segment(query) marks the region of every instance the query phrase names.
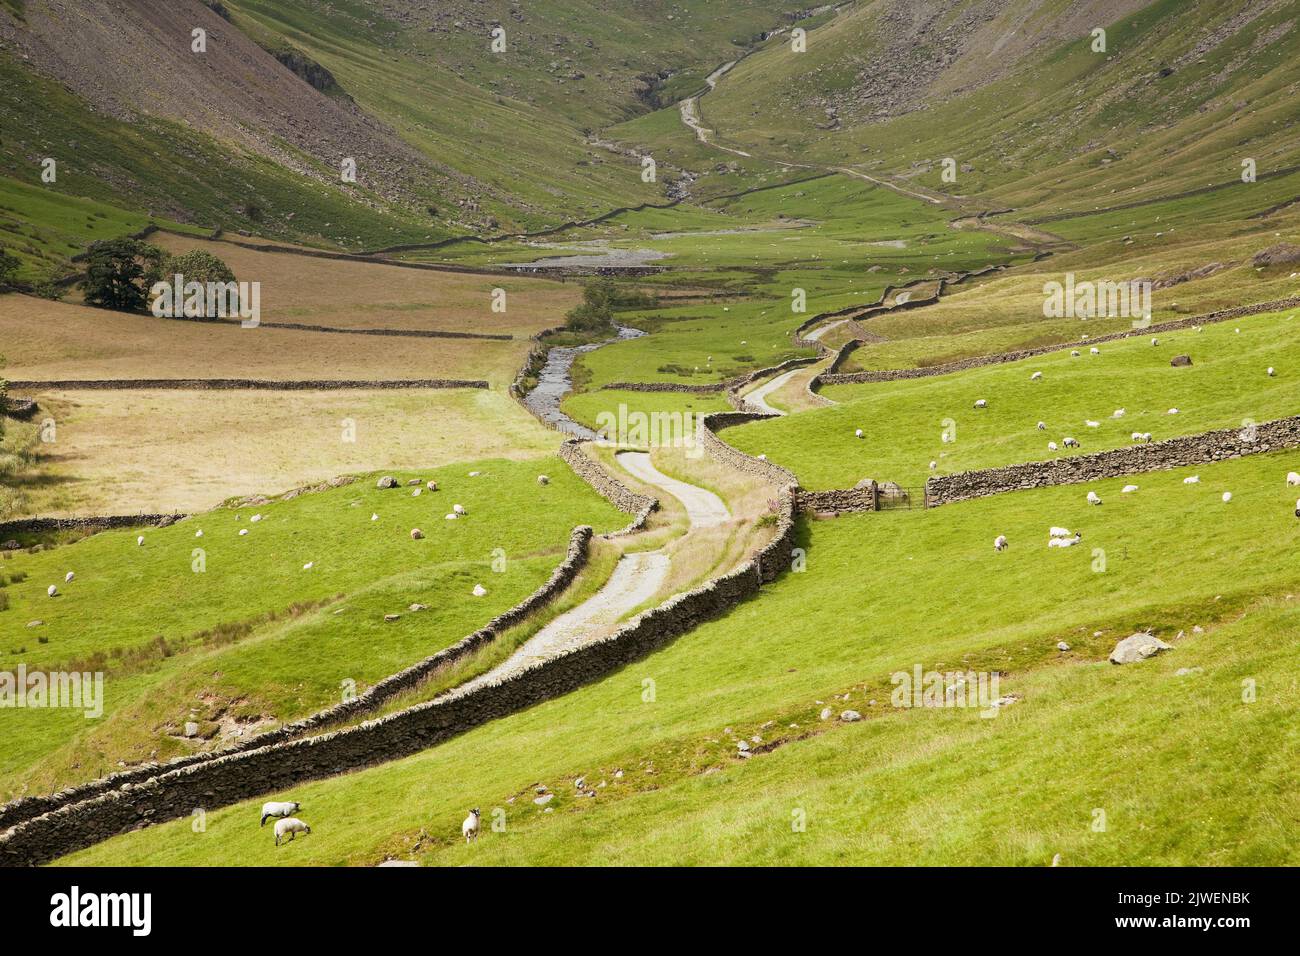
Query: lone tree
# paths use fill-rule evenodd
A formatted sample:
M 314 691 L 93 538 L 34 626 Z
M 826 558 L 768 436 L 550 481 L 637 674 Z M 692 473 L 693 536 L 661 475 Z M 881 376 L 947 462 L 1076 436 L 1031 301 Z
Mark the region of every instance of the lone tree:
M 165 254 L 158 247 L 130 238 L 97 241 L 89 247 L 87 255 L 87 274 L 83 284 L 86 303 L 95 307 L 124 311 L 140 311 L 145 307 L 149 289 L 160 277 Z
M 583 302 L 566 314 L 566 328 L 573 331 L 592 333 L 611 331 L 613 327 L 612 313 L 616 298 L 616 288 L 612 279 L 605 277 L 596 279 L 583 286 Z
M 175 282 L 175 276 L 180 275 L 182 287 L 196 281 L 208 288 L 217 283 L 229 285 L 229 293 L 206 297 L 203 315 L 210 318 L 238 310 L 238 295 L 234 290 L 237 280 L 231 268 L 220 258 L 204 250 L 196 249 L 167 259 L 163 268 L 163 280 Z M 172 317 L 199 317 L 189 314 L 180 314 Z
M 0 287 L 7 286 L 15 276 L 20 265 L 20 260 L 0 248 Z

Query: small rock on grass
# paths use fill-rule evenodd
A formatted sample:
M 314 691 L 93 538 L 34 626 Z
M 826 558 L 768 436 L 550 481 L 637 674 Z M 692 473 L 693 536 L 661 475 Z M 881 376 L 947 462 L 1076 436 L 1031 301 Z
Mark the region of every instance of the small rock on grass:
M 1172 646 L 1146 632 L 1139 632 L 1121 640 L 1112 652 L 1109 659 L 1112 664 L 1127 664 L 1139 662 L 1171 649 Z
M 853 722 L 861 720 L 861 714 L 854 710 L 849 709 L 842 712 L 840 716 L 841 721 L 848 722 Z

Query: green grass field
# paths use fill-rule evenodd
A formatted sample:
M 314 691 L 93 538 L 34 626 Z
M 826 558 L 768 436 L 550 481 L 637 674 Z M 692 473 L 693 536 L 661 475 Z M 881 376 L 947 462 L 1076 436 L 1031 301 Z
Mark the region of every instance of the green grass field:
M 1060 443 L 1066 435 L 1082 443 L 1078 454 L 1130 445 L 1132 432 L 1150 432 L 1156 440 L 1294 415 L 1296 386 L 1287 378 L 1289 367 L 1300 361 L 1300 348 L 1294 340 L 1296 312 L 1268 314 L 1157 335 L 1158 346 L 1144 336 L 1100 344 L 1100 355 L 1079 344 L 1080 357 L 1072 357 L 1070 348 L 1042 356 L 933 378 L 826 387 L 825 396 L 841 404 L 782 419 L 737 427 L 725 433 L 727 441 L 792 469 L 807 488 L 849 488 L 864 477 L 894 481 L 919 492 L 927 476 L 1052 458 L 1068 452 Z M 1170 367 L 1170 358 L 1184 352 L 1194 359 L 1191 368 Z M 1054 441 L 1062 451 L 1053 453 L 1047 443 Z M 1031 381 L 1031 373 L 1042 371 L 1042 380 Z M 1265 370 L 1271 366 L 1279 371 L 1270 379 Z M 982 409 L 972 407 L 978 399 L 989 405 Z
M 588 522 L 601 531 L 622 527 L 627 517 L 602 500 L 555 457 L 518 462 L 495 460 L 442 467 L 408 477 L 437 480 L 440 490 L 413 497 L 411 488 L 376 490 L 374 475 L 342 487 L 260 505 L 220 508 L 164 528 L 106 532 L 60 547 L 5 556 L 0 571 L 6 584 L 0 666 L 105 671 L 105 720 L 90 721 L 58 711 L 19 711 L 5 719 L 24 728 L 22 747 L 5 749 L 0 771 L 11 785 L 40 762 L 39 776 L 94 776 L 104 761 L 188 752 L 184 743 L 170 739 L 194 707 L 205 738 L 218 732 L 218 716 L 239 722 L 300 717 L 338 700 L 348 680 L 359 690 L 465 636 L 536 589 L 563 557 L 572 527 Z M 464 504 L 469 516 L 453 522 L 443 519 L 454 503 Z M 481 582 L 489 592 L 481 599 L 470 593 Z M 425 531 L 423 541 L 409 538 L 413 526 Z M 408 612 L 411 603 L 427 604 L 429 611 Z M 547 487 L 536 484 L 540 472 L 553 479 Z M 57 583 L 59 596 L 47 597 L 48 585 Z
M 1199 468 L 1200 486 L 1183 486 L 1184 470 L 1141 476 L 1139 493 L 1120 497 L 1121 479 L 1094 484 L 1107 505 L 1090 509 L 1081 486 L 1046 489 L 923 511 L 849 517 L 806 525 L 807 571 L 785 575 L 763 595 L 588 688 L 473 731 L 426 753 L 378 768 L 293 788 L 314 835 L 279 852 L 255 825 L 255 801 L 209 813 L 207 833 L 194 834 L 185 820 L 130 834 L 67 858 L 77 864 L 282 864 L 373 863 L 391 854 L 434 862 L 835 862 L 916 863 L 972 855 L 984 863 L 1046 863 L 1061 850 L 1076 862 L 1295 862 L 1296 846 L 1261 796 L 1278 794 L 1287 773 L 1285 719 L 1298 691 L 1286 662 L 1286 632 L 1294 614 L 1286 599 L 1300 580 L 1288 559 L 1298 533 L 1284 476 L 1299 458 L 1288 454 L 1261 456 Z M 893 712 L 890 674 L 919 664 L 934 670 L 1001 670 L 1004 690 L 1022 699 L 994 721 L 970 713 Z M 867 721 L 738 765 L 735 740 L 756 734 L 768 744 L 828 730 L 816 717 L 824 704 L 863 711 Z M 1176 644 L 1167 659 L 1121 669 L 1102 663 L 1116 640 L 1141 626 Z M 475 848 L 457 847 L 459 821 L 469 806 L 504 809 L 506 835 L 487 833 Z M 1085 844 L 1092 807 L 1108 805 L 1123 839 Z M 781 843 L 793 808 L 802 805 L 825 825 L 809 828 L 809 846 Z M 912 858 L 892 858 L 921 841 L 923 823 L 951 820 L 951 835 Z M 1083 530 L 1085 546 L 1055 553 L 1045 547 L 1052 523 Z M 861 812 L 827 806 L 855 779 L 861 780 Z M 1228 710 L 1236 727 L 1232 747 L 1200 750 L 1197 742 L 1221 739 Z M 1255 676 L 1260 701 L 1240 711 L 1240 679 Z M 530 803 L 539 782 L 557 792 L 551 815 Z M 594 799 L 574 797 L 572 780 L 607 781 Z M 1259 753 L 1258 774 L 1226 773 L 1244 753 Z M 676 835 L 708 831 L 695 848 L 656 836 L 660 827 Z M 1187 784 L 1214 796 L 1208 805 L 1183 799 Z M 656 702 L 642 702 L 642 680 L 657 680 Z M 999 555 L 990 545 L 998 532 L 1008 535 L 1012 549 Z M 1174 678 L 1176 667 L 1203 667 L 1205 676 Z M 1195 551 L 1179 544 L 1194 539 L 1215 544 Z M 1223 487 L 1235 491 L 1230 505 L 1217 500 Z

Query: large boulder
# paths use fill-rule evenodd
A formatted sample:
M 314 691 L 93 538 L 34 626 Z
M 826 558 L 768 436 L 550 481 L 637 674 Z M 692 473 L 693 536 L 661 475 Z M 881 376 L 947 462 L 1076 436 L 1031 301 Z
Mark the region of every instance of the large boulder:
M 378 479 L 376 486 L 379 489 L 389 489 L 398 487 L 398 482 L 393 476 L 385 476 Z
M 880 497 L 888 499 L 897 499 L 901 500 L 907 498 L 907 493 L 900 485 L 892 481 L 887 481 L 879 483 L 878 490 Z
M 1185 367 L 1193 365 L 1192 360 L 1186 353 L 1172 358 L 1170 364 L 1174 367 Z
M 871 490 L 876 484 L 875 480 L 871 478 L 864 478 L 856 483 L 854 486 L 854 490 Z
M 1138 632 L 1120 641 L 1113 650 L 1109 659 L 1112 664 L 1127 664 L 1139 662 L 1174 648 L 1147 632 Z

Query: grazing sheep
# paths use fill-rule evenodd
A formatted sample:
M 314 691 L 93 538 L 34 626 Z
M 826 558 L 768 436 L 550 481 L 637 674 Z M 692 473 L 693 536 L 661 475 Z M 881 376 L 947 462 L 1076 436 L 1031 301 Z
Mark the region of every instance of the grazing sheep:
M 1072 357 L 1080 357 L 1080 352 L 1077 350 L 1072 350 L 1070 354 L 1071 354 Z
M 933 460 L 929 464 L 929 469 L 934 471 L 937 467 L 937 462 Z
M 1226 503 L 1230 502 L 1232 498 L 1232 493 L 1229 491 L 1225 491 L 1222 495 L 1222 502 Z
M 1100 423 L 1094 420 L 1086 420 L 1085 423 L 1086 426 L 1092 428 L 1098 428 Z
M 550 480 L 547 475 L 542 474 L 537 476 L 537 483 L 541 486 L 545 486 L 549 484 Z
M 468 477 L 477 477 L 483 474 L 479 471 L 475 470 L 468 473 Z
M 1300 486 L 1300 473 L 1299 473 L 1293 471 L 1288 473 L 1286 480 L 1287 486 Z
M 249 533 L 249 529 L 245 528 L 239 530 L 238 535 L 243 537 Z
M 262 520 L 262 515 L 258 514 L 248 519 L 249 523 L 254 524 Z
M 264 826 L 269 818 L 280 818 L 289 817 L 300 809 L 300 803 L 284 801 L 285 802 L 267 802 L 262 806 L 261 826 Z
M 1100 350 L 1096 347 L 1092 347 L 1089 354 L 1096 355 L 1100 354 Z
M 462 833 L 467 844 L 476 839 L 479 833 L 480 812 L 478 808 L 473 808 L 462 824 Z
M 1172 415 L 1178 414 L 1179 410 L 1175 407 L 1168 410 L 1167 414 Z
M 1036 371 L 1031 374 L 1031 381 L 1036 381 L 1041 380 L 1042 376 L 1042 371 Z
M 1048 540 L 1048 547 L 1065 548 L 1071 547 L 1081 539 L 1081 534 L 1076 532 L 1074 536 L 1069 538 L 1061 537 L 1054 537 Z
M 467 514 L 466 509 L 462 505 L 458 504 L 453 504 L 453 512 L 458 515 L 463 515 Z
M 855 429 L 855 437 L 861 440 L 864 436 L 864 432 L 861 428 Z
M 1300 518 L 1300 499 L 1297 499 L 1296 505 L 1295 514 L 1297 518 Z
M 1065 437 L 1062 441 L 1063 446 L 1069 448 L 1076 448 L 1080 447 L 1079 442 L 1071 437 Z
M 1136 431 L 1131 433 L 1131 439 L 1134 443 L 1140 441 L 1141 437 L 1141 433 Z
M 479 597 L 485 596 L 487 593 L 486 589 L 480 584 L 476 584 L 472 592 L 474 596 Z
M 1199 483 L 1199 476 L 1191 476 L 1183 479 L 1183 483 L 1187 485 Z
M 199 538 L 203 537 L 204 532 L 200 529 L 195 532 L 195 538 Z
M 144 543 L 144 538 L 142 535 L 137 537 L 137 546 L 142 546 Z
M 65 576 L 65 583 L 70 583 L 75 577 L 75 572 L 69 571 Z
M 47 588 L 47 593 L 49 597 L 54 597 L 59 593 L 56 585 L 52 584 Z
M 1037 424 L 1037 430 L 1043 431 L 1046 430 L 1046 423 L 1040 420 Z
M 974 408 L 981 409 L 987 407 L 987 402 L 985 399 L 975 400 Z
M 1112 417 L 1117 419 L 1122 417 L 1126 414 L 1126 410 L 1123 408 L 1118 408 L 1113 412 Z
M 308 562 L 303 565 L 303 571 L 311 570 L 314 566 L 314 562 Z
M 424 538 L 424 534 L 421 529 L 417 528 L 413 528 L 410 533 L 411 540 L 420 540 Z
M 1158 346 L 1159 342 L 1158 338 L 1152 338 L 1151 341 L 1151 345 L 1154 346 Z
M 1268 377 L 1275 377 L 1275 371 L 1273 367 L 1268 367 L 1267 372 Z
M 1057 443 L 1053 441 L 1049 441 L 1048 446 L 1049 451 L 1057 451 L 1058 449 Z
M 1008 542 L 1005 535 L 1000 535 L 995 538 L 994 545 L 995 551 L 1002 552 L 1008 547 Z
M 1121 493 L 1126 494 L 1134 492 L 1138 490 L 1138 486 L 1130 484 L 1124 486 L 1121 491 Z
M 311 828 L 302 821 L 294 817 L 277 820 L 274 827 L 275 835 L 275 845 L 279 847 L 285 834 L 289 834 L 289 843 L 295 839 L 297 833 L 301 832 L 307 834 L 311 834 Z
M 457 520 L 459 516 L 455 512 L 444 515 L 446 520 Z
M 764 453 L 757 455 L 758 460 L 767 461 L 767 455 Z
M 438 491 L 437 481 L 431 480 L 426 483 L 426 489 L 429 491 Z
M 1089 491 L 1086 496 L 1087 502 L 1092 505 L 1098 505 L 1102 504 L 1102 501 L 1098 495 L 1093 491 Z
M 1145 433 L 1141 433 L 1141 440 L 1145 443 L 1152 443 L 1152 434 L 1148 432 L 1143 432 Z
M 373 522 L 379 520 L 379 515 L 378 517 L 377 513 L 372 513 L 370 520 Z

